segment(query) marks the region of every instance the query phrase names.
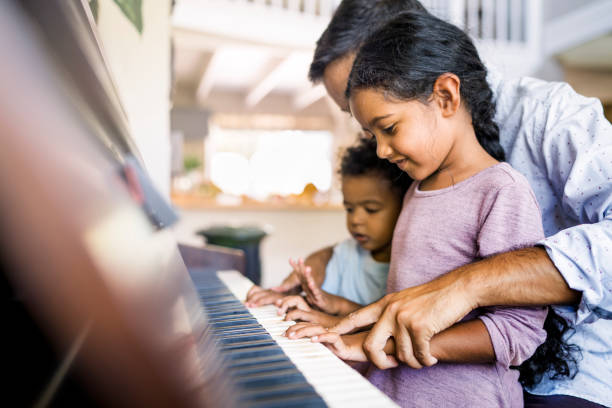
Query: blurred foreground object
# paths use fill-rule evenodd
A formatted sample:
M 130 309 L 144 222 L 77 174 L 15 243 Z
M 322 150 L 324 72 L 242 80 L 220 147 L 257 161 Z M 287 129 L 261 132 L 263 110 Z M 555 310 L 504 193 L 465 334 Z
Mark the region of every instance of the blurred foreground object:
M 138 172 L 143 163 L 127 131 L 126 119 L 98 43 L 87 1 L 21 1 L 4 1 L 0 5 L 0 48 L 3 54 L 0 70 L 0 132 L 3 141 L 0 151 L 0 263 L 3 268 L 1 280 L 6 327 L 2 361 L 7 376 L 3 403 L 11 406 L 135 406 L 159 407 L 234 406 L 235 393 L 228 379 L 222 377 L 222 367 L 196 293 L 171 232 L 163 228 L 175 219 L 170 208 L 151 190 L 147 176 Z

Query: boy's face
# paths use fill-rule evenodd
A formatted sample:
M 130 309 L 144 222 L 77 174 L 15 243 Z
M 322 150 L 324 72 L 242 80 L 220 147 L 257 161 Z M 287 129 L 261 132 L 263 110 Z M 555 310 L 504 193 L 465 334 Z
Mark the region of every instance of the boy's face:
M 370 175 L 350 176 L 342 176 L 342 188 L 346 215 L 347 227 L 350 233 L 357 241 L 361 247 L 371 252 L 374 259 L 381 262 L 388 262 L 390 257 L 391 242 L 394 228 L 401 209 L 402 200 L 392 188 L 390 182 L 375 174 Z

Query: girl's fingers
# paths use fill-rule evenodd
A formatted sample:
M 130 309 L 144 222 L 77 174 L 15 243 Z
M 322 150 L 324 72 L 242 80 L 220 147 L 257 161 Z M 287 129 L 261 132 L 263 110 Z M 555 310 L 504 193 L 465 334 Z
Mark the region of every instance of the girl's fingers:
M 306 311 L 310 311 L 310 308 L 304 299 L 300 296 L 288 296 L 278 300 L 276 303 L 278 307 L 278 311 L 279 315 L 285 314 L 289 308 L 297 308 Z
M 422 366 L 415 356 L 414 354 L 412 342 L 411 338 L 405 326 L 400 324 L 398 324 L 395 331 L 394 336 L 396 348 L 395 354 L 399 360 L 407 364 L 409 367 L 417 369 L 422 368 Z
M 368 335 L 363 345 L 363 349 L 368 359 L 369 360 L 380 369 L 386 369 L 393 368 L 398 366 L 397 360 L 392 356 L 387 355 L 384 350 L 387 340 L 392 336 L 394 326 L 393 322 L 389 321 L 389 317 L 384 315 L 374 326 Z
M 317 319 L 317 315 L 311 311 L 306 311 L 298 309 L 290 310 L 286 315 L 284 320 L 289 321 L 299 321 L 315 323 L 320 324 L 321 322 Z
M 310 324 L 301 327 L 291 331 L 288 328 L 287 333 L 287 337 L 293 339 L 297 339 L 305 337 L 311 337 L 316 335 L 320 335 L 326 332 L 328 330 L 320 325 L 315 325 Z
M 312 325 L 309 323 L 295 323 L 297 324 L 293 325 L 286 330 L 283 334 L 285 337 L 289 337 L 289 335 L 299 329 L 308 325 Z
M 332 332 L 325 332 L 323 333 L 318 335 L 314 335 L 311 339 L 312 342 L 325 343 L 331 344 L 337 347 L 344 345 L 339 334 Z

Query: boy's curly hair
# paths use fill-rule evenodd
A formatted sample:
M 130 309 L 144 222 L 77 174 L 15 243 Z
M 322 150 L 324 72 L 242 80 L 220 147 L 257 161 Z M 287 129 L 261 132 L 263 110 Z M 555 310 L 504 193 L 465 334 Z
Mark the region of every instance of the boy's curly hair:
M 402 199 L 413 180 L 403 171 L 393 164 L 386 160 L 379 158 L 376 153 L 376 142 L 374 139 L 360 138 L 356 145 L 348 147 L 344 152 L 342 156 L 339 172 L 340 176 L 358 176 L 374 174 L 384 179 L 388 180 L 391 184 L 393 190 Z

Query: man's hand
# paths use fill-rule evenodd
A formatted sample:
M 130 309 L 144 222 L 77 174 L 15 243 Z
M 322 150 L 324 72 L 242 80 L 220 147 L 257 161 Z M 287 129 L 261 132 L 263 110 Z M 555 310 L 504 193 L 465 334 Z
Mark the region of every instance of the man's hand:
M 380 368 L 390 368 L 388 358 L 384 351 L 384 347 L 387 341 L 391 337 L 395 338 L 397 359 L 414 368 L 420 368 L 436 364 L 437 360 L 430 352 L 430 342 L 433 336 L 451 326 L 460 320 L 477 306 L 467 291 L 447 274 L 426 284 L 406 289 L 385 297 L 387 303 L 381 317 L 374 325 L 368 337 L 364 343 L 364 349 L 370 360 Z

